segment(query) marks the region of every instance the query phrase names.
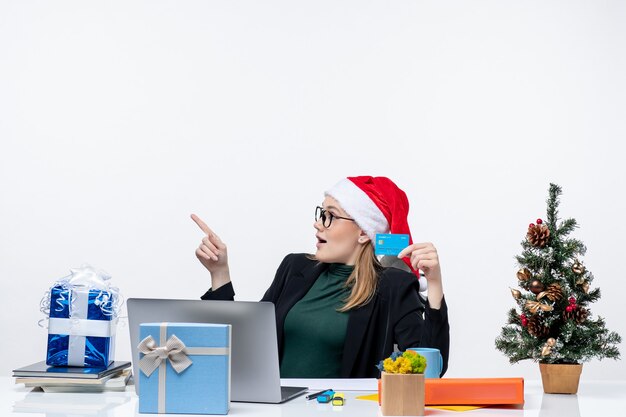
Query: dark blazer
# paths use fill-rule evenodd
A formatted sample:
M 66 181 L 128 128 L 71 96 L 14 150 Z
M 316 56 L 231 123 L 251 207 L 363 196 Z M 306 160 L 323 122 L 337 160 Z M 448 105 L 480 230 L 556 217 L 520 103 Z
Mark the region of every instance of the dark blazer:
M 372 300 L 364 306 L 349 311 L 349 316 L 340 377 L 365 378 L 379 376 L 379 372 L 375 366 L 381 360 L 389 356 L 394 350 L 394 343 L 402 351 L 410 347 L 431 347 L 440 349 L 443 359 L 442 376 L 447 368 L 449 352 L 449 328 L 446 303 L 444 299 L 439 310 L 432 309 L 422 301 L 418 293 L 419 287 L 418 281 L 413 274 L 392 267 L 383 269 L 379 277 L 378 288 Z M 274 280 L 261 301 L 271 301 L 275 306 L 279 353 L 282 354 L 284 336 L 283 331 L 285 318 L 290 309 L 305 295 L 328 265 L 308 258 L 305 254 L 290 254 L 285 257 L 278 269 Z M 234 300 L 233 284 L 229 283 L 214 291 L 209 290 L 201 298 L 207 300 Z

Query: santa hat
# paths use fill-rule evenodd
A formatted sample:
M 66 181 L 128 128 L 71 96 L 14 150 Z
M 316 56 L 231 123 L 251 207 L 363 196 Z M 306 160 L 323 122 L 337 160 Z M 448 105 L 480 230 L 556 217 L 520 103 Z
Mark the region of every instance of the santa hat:
M 406 194 L 392 181 L 385 177 L 358 176 L 344 178 L 334 186 L 325 192 L 325 195 L 334 198 L 349 215 L 354 219 L 357 224 L 368 236 L 373 243 L 378 233 L 409 234 L 409 244 L 413 244 L 407 219 L 409 207 L 409 203 Z M 402 260 L 419 279 L 419 271 L 414 270 L 409 260 L 407 256 Z

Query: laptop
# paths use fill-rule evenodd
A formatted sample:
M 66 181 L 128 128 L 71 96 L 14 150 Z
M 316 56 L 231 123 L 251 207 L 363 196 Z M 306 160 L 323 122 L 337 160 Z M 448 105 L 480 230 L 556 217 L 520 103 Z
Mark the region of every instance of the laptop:
M 139 375 L 138 362 L 139 327 L 140 323 L 163 322 L 182 322 L 232 324 L 231 369 L 231 401 L 240 402 L 269 403 L 281 403 L 306 392 L 308 387 L 281 387 L 280 382 L 278 349 L 274 305 L 268 302 L 154 299 L 130 298 L 127 302 L 133 369 L 134 375 Z M 137 394 L 141 390 L 137 376 L 135 380 Z

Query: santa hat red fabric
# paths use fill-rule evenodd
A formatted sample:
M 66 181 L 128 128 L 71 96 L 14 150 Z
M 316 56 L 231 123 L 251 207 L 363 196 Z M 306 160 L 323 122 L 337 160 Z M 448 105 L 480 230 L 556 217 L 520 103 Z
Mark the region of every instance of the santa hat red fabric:
M 409 244 L 413 243 L 407 219 L 409 208 L 409 204 L 406 194 L 392 181 L 387 177 L 356 176 L 343 179 L 324 193 L 328 196 L 333 197 L 354 220 L 357 224 L 368 236 L 374 242 L 377 233 L 409 234 Z M 409 258 L 402 259 L 418 278 L 420 273 L 411 266 Z

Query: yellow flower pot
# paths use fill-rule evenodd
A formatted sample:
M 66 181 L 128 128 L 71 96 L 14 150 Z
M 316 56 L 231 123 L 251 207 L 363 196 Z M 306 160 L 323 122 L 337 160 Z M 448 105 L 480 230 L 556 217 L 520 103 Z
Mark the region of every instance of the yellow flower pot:
M 381 377 L 381 410 L 383 416 L 424 416 L 425 392 L 425 381 L 424 374 L 395 374 L 382 372 Z
M 582 371 L 582 364 L 549 364 L 539 363 L 544 393 L 565 394 L 576 394 L 578 389 L 580 375 Z

